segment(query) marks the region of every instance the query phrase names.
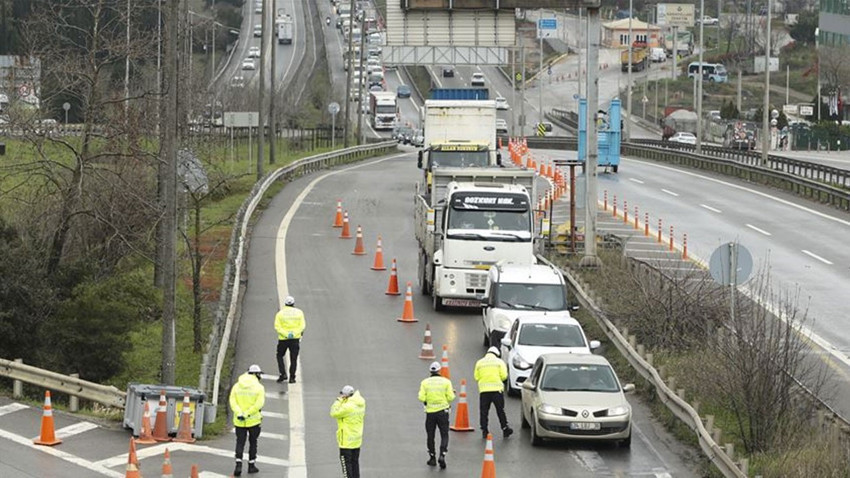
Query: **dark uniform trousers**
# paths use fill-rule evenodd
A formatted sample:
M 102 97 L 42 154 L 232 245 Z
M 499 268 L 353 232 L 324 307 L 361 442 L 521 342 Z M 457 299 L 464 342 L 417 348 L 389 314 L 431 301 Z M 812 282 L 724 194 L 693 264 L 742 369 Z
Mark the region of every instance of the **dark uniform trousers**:
M 502 429 L 505 429 L 508 425 L 507 418 L 504 409 L 504 393 L 496 390 L 491 392 L 481 392 L 479 396 L 480 426 L 483 431 L 489 431 L 488 425 L 489 421 L 489 411 L 491 403 L 495 406 L 496 412 Z
M 343 474 L 343 478 L 360 478 L 359 462 L 360 448 L 348 449 L 340 448 L 340 460 Z
M 289 367 L 289 376 L 293 378 L 296 376 L 297 361 L 300 349 L 300 339 L 279 339 L 277 346 L 277 360 L 279 372 L 280 375 L 286 376 L 286 370 L 284 356 L 289 349 L 290 366 Z
M 426 419 L 425 424 L 427 436 L 427 446 L 430 454 L 435 454 L 435 431 L 439 427 L 440 435 L 440 453 L 443 454 L 447 453 L 449 438 L 449 409 L 445 409 L 436 412 L 426 413 Z
M 247 437 L 249 444 L 249 462 L 255 462 L 257 455 L 257 444 L 261 429 L 261 425 L 256 425 L 251 427 L 235 427 L 236 443 L 235 457 L 237 461 L 241 462 L 244 450 L 245 443 Z

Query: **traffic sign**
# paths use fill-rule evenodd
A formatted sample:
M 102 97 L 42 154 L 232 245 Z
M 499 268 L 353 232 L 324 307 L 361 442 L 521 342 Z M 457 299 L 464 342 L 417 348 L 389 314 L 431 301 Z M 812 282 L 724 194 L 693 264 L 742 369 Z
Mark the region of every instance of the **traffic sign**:
M 19 87 L 19 94 L 21 97 L 25 97 L 29 95 L 29 89 L 27 85 L 23 84 Z
M 556 34 L 558 27 L 557 18 L 539 18 L 537 24 L 537 38 L 540 39 L 554 37 Z
M 520 72 L 516 72 L 515 75 L 515 80 L 518 81 L 522 81 L 522 73 Z
M 545 128 L 543 124 L 542 123 L 538 123 L 537 126 L 537 136 L 541 136 L 539 137 L 545 136 Z
M 808 104 L 800 104 L 799 107 L 800 115 L 803 116 L 813 116 L 814 114 L 814 105 Z
M 711 275 L 717 283 L 726 286 L 732 284 L 740 285 L 746 282 L 749 278 L 752 272 L 753 262 L 752 256 L 746 248 L 738 243 L 731 242 L 719 246 L 711 255 L 709 262 L 709 270 Z
M 336 115 L 340 110 L 340 106 L 337 102 L 333 102 L 328 105 L 328 110 L 331 115 Z

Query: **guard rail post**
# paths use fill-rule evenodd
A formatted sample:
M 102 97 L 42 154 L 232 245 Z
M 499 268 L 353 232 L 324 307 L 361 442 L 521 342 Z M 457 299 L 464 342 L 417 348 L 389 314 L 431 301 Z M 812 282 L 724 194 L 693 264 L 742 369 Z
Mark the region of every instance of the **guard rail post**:
M 13 391 L 12 395 L 15 399 L 22 397 L 23 393 L 23 382 L 16 378 L 13 382 Z M 19 364 L 23 364 L 23 359 L 19 358 L 14 360 L 14 362 Z
M 78 397 L 74 395 L 70 395 L 69 400 L 69 411 L 72 412 L 77 412 L 79 409 L 79 399 Z M 79 378 L 79 374 L 77 373 L 73 373 L 75 374 L 70 374 L 71 377 L 75 378 Z

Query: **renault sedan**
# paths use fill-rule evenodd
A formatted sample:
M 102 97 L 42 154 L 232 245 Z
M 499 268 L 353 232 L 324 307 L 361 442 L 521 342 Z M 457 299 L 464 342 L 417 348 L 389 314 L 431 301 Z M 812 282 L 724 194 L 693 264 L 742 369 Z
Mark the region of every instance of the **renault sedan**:
M 546 439 L 569 440 L 599 440 L 615 442 L 626 449 L 631 445 L 631 408 L 624 394 L 634 390 L 633 383 L 622 386 L 609 362 L 602 356 L 586 354 L 545 354 L 538 358 L 529 378 L 522 384 L 521 427 L 530 429 L 530 441 L 533 446 L 538 446 Z

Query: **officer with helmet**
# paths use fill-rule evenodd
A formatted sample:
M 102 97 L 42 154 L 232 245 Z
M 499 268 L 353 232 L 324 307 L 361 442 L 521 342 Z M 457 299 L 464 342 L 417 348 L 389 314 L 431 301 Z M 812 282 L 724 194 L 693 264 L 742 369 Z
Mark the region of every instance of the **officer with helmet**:
M 295 299 L 291 296 L 287 296 L 284 300 L 284 307 L 276 314 L 274 326 L 278 334 L 278 342 L 276 355 L 279 372 L 279 377 L 276 381 L 280 383 L 287 380 L 287 376 L 284 356 L 288 349 L 290 362 L 289 369 L 289 383 L 296 383 L 297 360 L 300 349 L 300 341 L 306 326 L 304 315 L 301 309 L 295 307 Z
M 435 455 L 435 429 L 439 428 L 441 441 L 440 446 L 439 464 L 441 469 L 446 469 L 445 456 L 448 450 L 449 434 L 449 415 L 451 403 L 456 397 L 450 380 L 440 375 L 441 364 L 435 361 L 429 366 L 430 376 L 421 381 L 418 398 L 425 405 L 426 418 L 425 425 L 426 429 L 429 458 L 427 465 L 436 466 L 438 462 Z
M 488 425 L 490 404 L 494 405 L 503 433 L 504 438 L 509 437 L 513 432 L 508 423 L 504 408 L 504 382 L 508 377 L 507 367 L 500 357 L 500 350 L 496 347 L 490 347 L 484 357 L 477 361 L 474 370 L 474 377 L 477 382 L 479 391 L 479 415 L 483 438 L 486 438 L 489 432 Z
M 260 381 L 263 372 L 259 366 L 255 364 L 249 367 L 248 371 L 240 376 L 236 384 L 232 387 L 229 398 L 229 403 L 233 417 L 233 423 L 235 428 L 236 440 L 234 476 L 241 476 L 242 470 L 242 459 L 246 437 L 249 443 L 249 451 L 248 474 L 259 473 L 256 463 L 258 438 L 260 434 L 262 417 L 261 410 L 264 406 L 265 394 L 264 388 Z

